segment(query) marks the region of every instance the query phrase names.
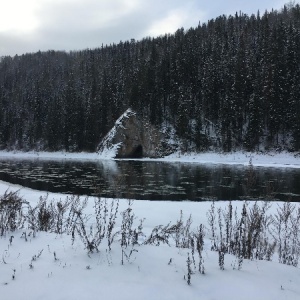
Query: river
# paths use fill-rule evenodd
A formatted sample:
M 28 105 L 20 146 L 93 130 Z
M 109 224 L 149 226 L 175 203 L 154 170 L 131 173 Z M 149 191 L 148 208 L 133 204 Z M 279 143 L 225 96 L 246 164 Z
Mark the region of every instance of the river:
M 52 160 L 30 159 L 26 160 L 2 159 L 0 163 L 0 180 L 43 191 L 93 196 L 114 197 L 145 200 L 170 200 L 179 201 L 183 200 L 202 201 L 215 199 L 216 200 L 262 199 L 300 201 L 300 169 L 282 168 L 272 168 L 258 167 L 203 164 L 160 162 L 154 161 L 102 160 L 91 162 Z

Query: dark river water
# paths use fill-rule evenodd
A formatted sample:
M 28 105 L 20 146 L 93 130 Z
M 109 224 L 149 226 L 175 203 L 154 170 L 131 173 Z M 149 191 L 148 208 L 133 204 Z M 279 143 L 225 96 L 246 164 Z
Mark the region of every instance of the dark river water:
M 162 200 L 189 200 L 198 201 L 215 199 L 220 200 L 227 200 L 267 198 L 277 200 L 283 200 L 300 201 L 300 169 L 276 168 L 253 168 L 241 166 L 207 165 L 184 163 L 180 163 L 110 160 L 112 161 L 83 162 L 73 161 L 9 160 L 0 160 L 0 180 L 44 191 L 64 193 L 71 193 L 81 195 L 98 195 L 108 197 L 118 197 L 131 199 Z

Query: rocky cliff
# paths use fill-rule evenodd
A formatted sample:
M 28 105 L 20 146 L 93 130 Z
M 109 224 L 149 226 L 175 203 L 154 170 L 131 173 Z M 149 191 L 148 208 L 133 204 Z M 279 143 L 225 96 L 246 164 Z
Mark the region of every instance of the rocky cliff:
M 150 124 L 147 120 L 143 120 L 137 116 L 137 115 L 133 110 L 129 109 L 119 117 L 114 126 L 98 145 L 98 154 L 107 154 L 115 158 L 135 158 L 148 157 L 155 158 L 163 156 L 170 153 L 163 141 L 164 139 L 163 133 L 159 131 L 156 127 Z

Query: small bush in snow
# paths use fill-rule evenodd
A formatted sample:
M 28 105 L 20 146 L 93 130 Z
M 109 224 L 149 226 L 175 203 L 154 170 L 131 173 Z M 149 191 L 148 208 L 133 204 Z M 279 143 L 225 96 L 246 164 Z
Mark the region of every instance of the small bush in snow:
M 25 219 L 23 212 L 23 206 L 26 202 L 18 195 L 18 192 L 10 192 L 6 191 L 4 195 L 0 197 L 0 236 L 4 236 L 8 232 L 14 231 L 23 227 Z

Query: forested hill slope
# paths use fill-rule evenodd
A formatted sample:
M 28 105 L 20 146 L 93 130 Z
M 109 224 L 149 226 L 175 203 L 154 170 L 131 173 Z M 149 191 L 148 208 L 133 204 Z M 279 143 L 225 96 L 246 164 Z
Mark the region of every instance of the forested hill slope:
M 89 50 L 66 52 L 48 51 L 0 58 L 0 148 L 4 149 L 41 150 L 93 151 L 121 114 L 130 107 L 158 127 L 174 131 L 181 140 L 180 148 L 185 151 L 213 149 L 228 151 L 244 149 L 249 150 L 281 148 L 296 151 L 300 149 L 300 9 L 298 4 L 285 7 L 280 11 L 267 12 L 250 16 L 241 13 L 234 16 L 222 16 L 187 30 L 179 29 L 173 34 L 137 41 L 133 40 Z

